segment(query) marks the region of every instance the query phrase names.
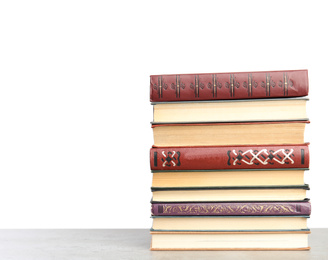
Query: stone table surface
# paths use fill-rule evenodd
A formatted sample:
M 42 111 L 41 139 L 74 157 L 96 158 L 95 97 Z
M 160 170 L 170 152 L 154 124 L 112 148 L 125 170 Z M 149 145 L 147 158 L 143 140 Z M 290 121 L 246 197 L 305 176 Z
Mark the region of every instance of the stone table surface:
M 152 259 L 160 260 L 169 259 L 241 259 L 263 260 L 278 259 L 284 260 L 293 259 L 301 260 L 310 259 L 328 259 L 328 229 L 316 229 L 312 229 L 309 238 L 310 251 L 149 251 L 151 237 L 148 229 L 4 229 L 0 230 L 0 260 L 48 260 L 103 259 L 139 259 L 143 260 Z

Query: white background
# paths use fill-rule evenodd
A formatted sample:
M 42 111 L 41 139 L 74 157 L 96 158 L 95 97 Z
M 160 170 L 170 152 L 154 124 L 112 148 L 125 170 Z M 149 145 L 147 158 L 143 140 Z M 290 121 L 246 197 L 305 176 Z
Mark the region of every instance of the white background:
M 0 1 L 0 228 L 150 228 L 151 174 L 149 164 L 149 150 L 153 142 L 150 124 L 152 117 L 152 108 L 149 101 L 149 74 L 224 72 L 270 70 L 309 69 L 310 99 L 308 103 L 308 115 L 311 121 L 306 130 L 306 140 L 311 142 L 311 170 L 306 173 L 306 182 L 310 184 L 311 190 L 308 194 L 312 202 L 312 213 L 309 228 L 328 227 L 327 216 L 328 179 L 327 164 L 327 111 L 328 79 L 327 30 L 328 18 L 324 1 L 102 1 Z

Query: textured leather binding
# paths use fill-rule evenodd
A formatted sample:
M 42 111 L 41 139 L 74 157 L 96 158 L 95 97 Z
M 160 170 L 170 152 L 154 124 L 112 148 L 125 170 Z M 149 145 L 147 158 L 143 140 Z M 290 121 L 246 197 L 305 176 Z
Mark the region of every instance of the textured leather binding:
M 261 169 L 294 168 L 309 168 L 309 154 L 308 143 L 303 144 L 290 145 L 277 145 L 223 146 L 184 147 L 152 147 L 150 150 L 150 162 L 151 170 L 160 170 L 164 171 L 179 170 L 201 170 L 238 169 Z
M 260 98 L 293 97 L 308 96 L 308 70 L 287 70 L 285 71 L 269 71 L 247 72 L 215 73 L 188 74 L 166 75 L 150 75 L 150 101 L 155 102 L 186 101 L 209 100 L 241 99 Z
M 220 202 L 206 203 L 202 202 L 196 203 L 152 203 L 151 213 L 155 216 L 260 216 L 265 215 L 269 216 L 296 215 L 300 216 L 303 215 L 309 216 L 311 213 L 311 204 L 307 201 L 302 202 L 237 202 L 233 203 L 229 202 Z

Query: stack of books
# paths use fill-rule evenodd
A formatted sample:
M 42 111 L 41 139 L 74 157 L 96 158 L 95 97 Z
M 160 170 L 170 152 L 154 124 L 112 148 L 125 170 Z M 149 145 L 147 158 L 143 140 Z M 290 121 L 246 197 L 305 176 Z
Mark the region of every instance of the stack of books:
M 154 144 L 150 151 L 150 164 L 153 175 L 151 208 L 153 223 L 151 230 L 152 240 L 151 250 L 309 250 L 307 220 L 312 209 L 305 193 L 310 187 L 304 183 L 304 173 L 309 167 L 309 146 L 304 140 L 305 125 L 309 123 L 306 112 L 308 89 L 308 70 L 188 74 L 174 75 L 150 75 L 150 97 L 153 107 L 153 127 Z

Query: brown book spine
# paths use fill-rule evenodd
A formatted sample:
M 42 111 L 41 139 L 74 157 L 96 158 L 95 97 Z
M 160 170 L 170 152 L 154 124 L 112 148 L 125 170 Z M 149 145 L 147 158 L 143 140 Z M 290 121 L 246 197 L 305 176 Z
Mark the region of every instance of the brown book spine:
M 309 201 L 305 201 L 303 202 L 206 202 L 174 203 L 152 203 L 151 212 L 153 216 L 262 216 L 295 215 L 305 215 L 309 216 L 311 213 L 311 205 Z
M 287 97 L 298 97 L 308 95 L 308 70 L 287 70 L 285 71 L 269 71 L 247 72 L 215 73 L 187 74 L 173 75 L 150 75 L 150 101 L 155 102 L 180 101 L 214 100 L 237 99 L 262 98 Z
M 309 154 L 308 143 L 303 144 L 285 145 L 265 145 L 221 146 L 187 147 L 152 147 L 150 151 L 150 162 L 151 170 L 201 170 L 212 170 L 229 169 L 233 170 L 240 169 L 256 169 L 301 168 L 309 168 Z

